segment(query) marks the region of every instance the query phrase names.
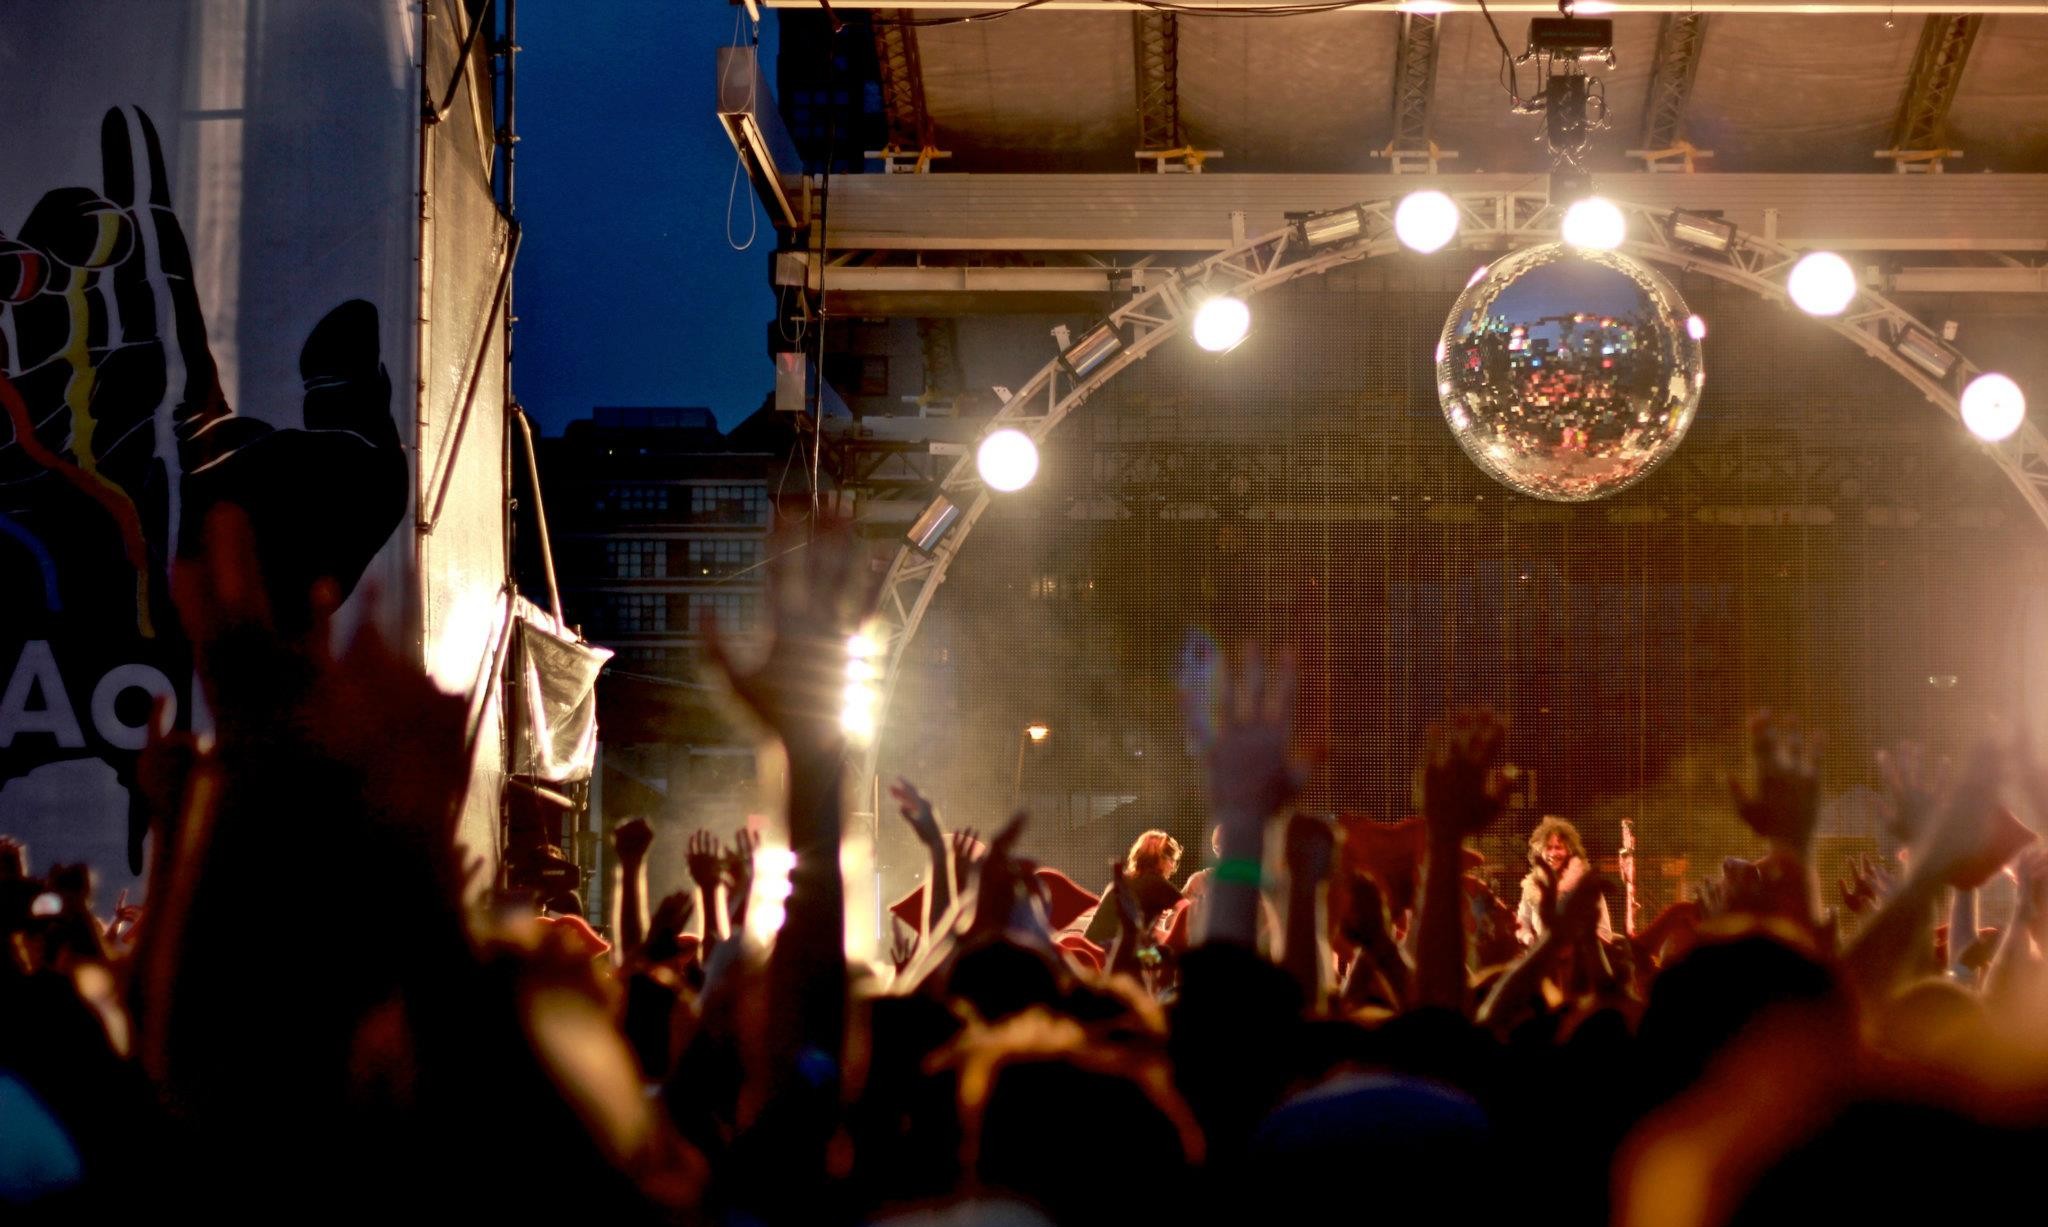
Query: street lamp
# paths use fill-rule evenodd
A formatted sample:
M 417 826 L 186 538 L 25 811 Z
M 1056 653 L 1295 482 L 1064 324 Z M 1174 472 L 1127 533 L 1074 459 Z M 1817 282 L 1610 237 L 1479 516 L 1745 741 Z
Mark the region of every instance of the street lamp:
M 1021 780 L 1025 751 L 1028 745 L 1044 743 L 1049 737 L 1051 731 L 1048 725 L 1038 721 L 1033 721 L 1024 726 L 1020 731 L 1013 781 L 1011 804 L 1015 806 L 1021 794 Z

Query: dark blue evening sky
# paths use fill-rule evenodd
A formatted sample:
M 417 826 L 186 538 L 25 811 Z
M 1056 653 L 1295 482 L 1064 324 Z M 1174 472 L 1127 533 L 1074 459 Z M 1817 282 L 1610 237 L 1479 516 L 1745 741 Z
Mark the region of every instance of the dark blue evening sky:
M 766 270 L 776 237 L 742 177 L 733 198 L 732 231 L 740 242 L 755 228 L 753 247 L 736 253 L 727 242 L 727 205 L 735 154 L 714 115 L 716 49 L 733 39 L 735 9 L 720 0 L 523 0 L 519 7 L 517 211 L 525 233 L 517 270 L 514 391 L 545 432 L 552 435 L 596 405 L 708 405 L 728 429 L 754 410 L 773 383 L 763 338 L 774 307 Z M 761 55 L 772 81 L 776 19 L 763 20 Z

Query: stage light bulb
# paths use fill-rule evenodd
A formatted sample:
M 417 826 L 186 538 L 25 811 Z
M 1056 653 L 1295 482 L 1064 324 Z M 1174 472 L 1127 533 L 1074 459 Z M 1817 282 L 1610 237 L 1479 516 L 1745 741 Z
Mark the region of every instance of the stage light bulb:
M 1574 247 L 1605 251 L 1618 248 L 1626 236 L 1626 220 L 1618 207 L 1603 198 L 1595 196 L 1576 201 L 1567 209 L 1561 225 L 1561 236 L 1566 243 Z
M 1459 212 L 1456 204 L 1442 191 L 1427 190 L 1410 193 L 1401 200 L 1395 211 L 1394 224 L 1396 235 L 1403 244 L 1414 251 L 1427 254 L 1441 249 L 1456 235 L 1459 223 Z
M 1686 323 L 1686 330 L 1689 337 L 1695 341 L 1704 340 L 1707 334 L 1707 326 L 1703 318 L 1695 314 L 1688 317 Z
M 977 451 L 977 469 L 982 480 L 990 489 L 1006 493 L 1020 490 L 1032 482 L 1039 467 L 1038 449 L 1030 437 L 1018 430 L 1006 428 L 993 433 L 983 440 Z
M 1220 294 L 1205 301 L 1196 312 L 1191 329 L 1194 341 L 1203 349 L 1215 353 L 1228 352 L 1244 340 L 1249 331 L 1251 316 L 1248 306 L 1241 299 Z
M 2016 432 L 2024 419 L 2026 406 L 2024 393 L 2012 379 L 1999 373 L 1986 373 L 1978 376 L 1965 387 L 1960 399 L 1961 416 L 1966 426 L 1975 437 L 1986 442 L 2000 442 Z
M 1798 261 L 1788 277 L 1787 290 L 1795 305 L 1807 314 L 1826 317 L 1841 314 L 1855 298 L 1858 286 L 1855 273 L 1846 260 L 1833 252 L 1817 251 L 1808 254 Z

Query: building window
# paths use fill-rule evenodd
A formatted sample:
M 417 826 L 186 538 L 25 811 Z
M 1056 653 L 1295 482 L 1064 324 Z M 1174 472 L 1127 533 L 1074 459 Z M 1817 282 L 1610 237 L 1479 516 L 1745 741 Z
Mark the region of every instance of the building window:
M 761 541 L 752 538 L 696 539 L 688 541 L 688 575 L 694 577 L 725 577 L 734 575 L 759 564 L 762 557 Z
M 762 484 L 750 485 L 699 485 L 690 487 L 690 514 L 693 520 L 715 523 L 748 524 L 767 524 L 769 507 L 766 486 Z
M 621 483 L 610 483 L 599 488 L 594 504 L 596 511 L 634 512 L 665 511 L 669 509 L 669 487 L 661 485 Z
M 659 578 L 667 575 L 667 542 L 656 540 L 609 540 L 605 542 L 607 572 L 614 578 Z
M 702 627 L 706 612 L 714 616 L 720 634 L 743 634 L 752 630 L 758 605 L 757 599 L 753 594 L 733 592 L 711 592 L 707 593 L 691 593 L 688 598 L 690 626 L 693 631 Z
M 656 593 L 615 593 L 608 596 L 607 605 L 614 633 L 642 633 L 666 631 L 668 623 L 668 595 Z

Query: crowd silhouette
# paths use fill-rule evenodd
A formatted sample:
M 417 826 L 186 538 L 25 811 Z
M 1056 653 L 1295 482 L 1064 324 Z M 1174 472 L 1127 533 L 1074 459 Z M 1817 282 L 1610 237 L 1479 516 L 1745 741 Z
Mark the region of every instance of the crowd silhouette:
M 273 618 L 248 521 L 221 507 L 173 583 L 214 724 L 204 740 L 158 728 L 138 767 L 155 847 L 145 901 L 95 916 L 89 866 L 38 866 L 32 847 L 0 846 L 0 1205 L 17 1221 L 85 1221 L 173 1211 L 271 1219 L 600 1216 L 624 1223 L 1124 1224 L 1164 1212 L 1199 1221 L 1499 1220 L 1660 1226 L 1984 1214 L 2030 1203 L 2029 1150 L 2048 1138 L 2048 857 L 2034 837 L 2048 787 L 2023 735 L 1989 735 L 1952 767 L 1905 748 L 1874 764 L 1905 857 L 1823 890 L 1813 859 L 1822 737 L 1791 720 L 1759 715 L 1732 803 L 1761 848 L 1644 926 L 1608 924 L 1605 886 L 1566 823 L 1540 832 L 1518 910 L 1473 890 L 1465 842 L 1504 821 L 1503 725 L 1479 709 L 1449 713 L 1416 766 L 1423 827 L 1409 857 L 1359 857 L 1341 827 L 1289 809 L 1314 767 L 1294 752 L 1294 665 L 1251 648 L 1183 699 L 1189 735 L 1207 765 L 1215 842 L 1198 881 L 1176 890 L 1179 845 L 1141 839 L 1089 916 L 1018 851 L 1029 815 L 1012 815 L 985 840 L 952 831 L 908 780 L 893 793 L 931 868 L 881 967 L 848 962 L 840 856 L 845 749 L 835 701 L 868 579 L 843 540 L 824 532 L 777 567 L 766 658 L 741 666 L 710 636 L 711 656 L 788 757 L 789 892 L 771 940 L 748 922 L 760 853 L 752 833 L 666 848 L 641 821 L 618 827 L 615 914 L 599 933 L 575 898 L 490 890 L 453 841 L 467 776 L 466 709 L 368 630 L 333 651 L 334 585 L 314 586 L 310 627 Z M 679 857 L 693 889 L 650 902 L 646 865 Z M 1979 916 L 1977 890 L 2001 873 L 2018 883 L 2011 916 Z

